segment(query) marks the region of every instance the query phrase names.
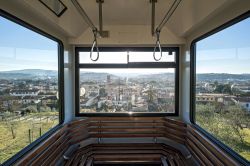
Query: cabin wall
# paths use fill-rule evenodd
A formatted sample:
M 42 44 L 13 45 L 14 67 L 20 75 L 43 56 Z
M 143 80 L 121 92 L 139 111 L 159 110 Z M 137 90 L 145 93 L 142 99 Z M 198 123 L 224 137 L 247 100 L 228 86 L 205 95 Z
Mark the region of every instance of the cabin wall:
M 64 100 L 65 108 L 64 123 L 66 123 L 70 121 L 74 118 L 75 111 L 75 73 L 75 69 L 74 51 L 74 47 L 70 45 L 69 49 L 65 50 L 64 55 L 64 87 Z
M 180 91 L 179 93 L 180 95 L 179 102 L 180 108 L 179 106 L 180 114 L 180 118 L 185 121 L 185 122 L 190 123 L 190 84 L 190 53 L 188 48 L 187 45 L 182 45 L 180 55 L 181 53 L 180 59 L 180 63 L 179 61 L 180 67 L 180 80 L 179 87 Z

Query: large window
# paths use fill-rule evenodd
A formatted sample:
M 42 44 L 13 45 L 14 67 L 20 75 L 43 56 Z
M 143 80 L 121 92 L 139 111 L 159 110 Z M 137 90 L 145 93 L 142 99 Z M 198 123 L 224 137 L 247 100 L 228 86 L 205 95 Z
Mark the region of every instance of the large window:
M 78 90 L 76 95 L 77 115 L 101 115 L 101 114 L 118 116 L 121 115 L 140 115 L 151 114 L 178 115 L 178 48 L 163 48 L 162 57 L 159 61 L 155 61 L 153 57 L 153 48 L 109 48 L 100 48 L 98 61 L 92 61 L 90 58 L 90 48 L 76 48 L 76 86 Z M 160 57 L 159 52 L 156 52 L 156 56 Z M 92 57 L 96 56 L 96 52 L 94 52 Z
M 61 109 L 61 91 L 59 83 L 59 48 L 63 45 L 59 45 L 56 39 L 45 34 L 45 36 L 40 34 L 40 31 L 30 26 L 2 11 L 0 11 L 0 165 L 9 159 L 16 154 L 20 154 L 31 148 L 30 144 L 34 145 L 47 135 L 49 130 L 53 128 L 61 122 L 59 113 Z M 28 27 L 34 30 L 31 30 L 26 27 Z
M 193 98 L 193 121 L 199 126 L 205 130 L 207 135 L 219 145 L 241 161 L 246 162 L 243 158 L 250 161 L 250 88 L 250 21 L 249 14 L 240 17 L 202 37 L 196 40 L 193 44 L 194 55 L 193 68 L 196 73 L 193 78 L 194 84 L 192 85 L 194 94 Z

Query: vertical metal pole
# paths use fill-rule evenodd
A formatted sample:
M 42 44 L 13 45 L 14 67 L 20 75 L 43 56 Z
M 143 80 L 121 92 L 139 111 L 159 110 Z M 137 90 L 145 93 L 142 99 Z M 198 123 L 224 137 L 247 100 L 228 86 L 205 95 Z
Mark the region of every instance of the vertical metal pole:
M 103 24 L 102 13 L 102 3 L 104 3 L 104 0 L 98 0 L 96 1 L 99 5 L 99 32 L 102 37 L 103 28 Z
M 150 3 L 152 3 L 152 7 L 151 11 L 152 9 L 151 14 L 151 31 L 153 37 L 155 33 L 155 2 L 156 4 L 157 0 L 150 0 Z
M 100 23 L 99 27 L 99 31 L 102 32 L 103 31 L 103 27 L 102 16 L 102 1 L 99 1 L 99 25 Z

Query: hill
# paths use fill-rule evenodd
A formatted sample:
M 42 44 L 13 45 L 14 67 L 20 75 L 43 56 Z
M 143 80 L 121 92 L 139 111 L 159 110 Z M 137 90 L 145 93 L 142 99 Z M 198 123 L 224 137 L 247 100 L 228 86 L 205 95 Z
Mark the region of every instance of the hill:
M 25 70 L 21 70 L 5 71 L 1 71 L 0 74 L 0 79 L 29 79 L 42 78 L 46 78 L 50 77 L 52 78 L 56 78 L 58 74 L 58 72 L 54 70 L 50 70 L 34 69 L 23 69 Z

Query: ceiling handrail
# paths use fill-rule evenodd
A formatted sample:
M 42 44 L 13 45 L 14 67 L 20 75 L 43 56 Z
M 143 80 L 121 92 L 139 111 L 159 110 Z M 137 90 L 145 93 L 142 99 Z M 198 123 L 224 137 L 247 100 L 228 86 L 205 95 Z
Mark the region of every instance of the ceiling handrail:
M 162 56 L 162 51 L 160 41 L 160 31 L 157 31 L 156 34 L 157 38 L 153 53 L 154 60 L 157 61 L 161 60 Z M 160 53 L 160 57 L 158 60 L 155 56 L 156 48 L 158 47 Z
M 96 29 L 94 30 L 93 31 L 94 38 L 90 53 L 90 59 L 93 61 L 97 61 L 99 58 L 99 50 L 97 40 L 97 30 Z M 93 55 L 94 48 L 96 48 L 97 55 L 96 59 L 93 59 L 92 55 Z
M 175 0 L 169 9 L 160 23 L 156 29 L 157 30 L 154 30 L 155 24 L 155 2 L 158 2 L 155 0 L 151 0 L 150 3 L 152 3 L 152 16 L 151 20 L 152 20 L 151 30 L 153 37 L 155 34 L 157 38 L 153 53 L 154 60 L 157 61 L 161 60 L 162 56 L 162 51 L 160 41 L 160 34 L 161 30 L 163 27 L 169 20 L 179 5 L 182 0 Z M 155 56 L 156 49 L 158 46 L 160 53 L 160 57 L 158 60 Z
M 81 6 L 77 1 L 78 0 L 71 0 L 73 4 L 81 15 L 85 21 L 92 30 L 94 37 L 94 38 L 91 49 L 90 54 L 90 59 L 93 61 L 97 61 L 99 58 L 99 50 L 97 42 L 97 36 L 101 36 L 100 33 L 91 20 L 87 14 Z M 94 48 L 96 48 L 97 54 L 96 60 L 95 58 L 94 60 L 92 56 L 93 54 Z M 100 4 L 99 8 L 100 7 L 102 2 L 100 1 L 99 6 Z M 99 26 L 102 27 L 102 25 Z M 99 10 L 101 10 L 100 8 Z

